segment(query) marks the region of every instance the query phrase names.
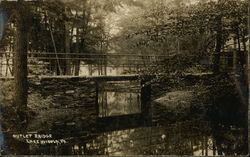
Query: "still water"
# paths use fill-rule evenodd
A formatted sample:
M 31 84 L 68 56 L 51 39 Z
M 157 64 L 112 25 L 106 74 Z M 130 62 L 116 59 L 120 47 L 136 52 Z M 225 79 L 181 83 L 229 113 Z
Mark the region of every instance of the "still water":
M 140 83 L 136 81 L 132 82 L 122 81 L 124 82 L 111 81 L 107 82 L 103 82 L 99 85 L 98 96 L 99 116 L 100 117 L 106 117 L 117 116 L 133 114 L 137 114 L 141 113 L 141 96 L 139 84 Z
M 6 133 L 9 149 L 12 154 L 52 155 L 150 155 L 195 155 L 199 156 L 212 155 L 243 155 L 247 154 L 247 113 L 242 111 L 244 104 L 241 104 L 236 95 L 233 97 L 227 93 L 216 100 L 212 101 L 217 104 L 200 105 L 199 103 L 204 103 L 203 100 L 191 102 L 195 104 L 187 104 L 188 107 L 172 109 L 163 104 L 156 103 L 144 96 L 139 81 L 108 81 L 98 82 L 98 103 L 91 106 L 69 109 L 51 109 L 50 114 L 59 115 L 64 115 L 65 119 L 60 116 L 54 118 L 50 125 L 48 124 L 38 131 L 36 130 L 29 130 L 37 133 L 52 134 L 52 139 L 64 139 L 67 143 L 59 144 L 28 144 L 19 140 L 12 138 L 11 134 Z M 34 120 L 33 123 L 38 123 L 39 120 Z M 150 106 L 148 106 L 148 101 L 150 101 Z

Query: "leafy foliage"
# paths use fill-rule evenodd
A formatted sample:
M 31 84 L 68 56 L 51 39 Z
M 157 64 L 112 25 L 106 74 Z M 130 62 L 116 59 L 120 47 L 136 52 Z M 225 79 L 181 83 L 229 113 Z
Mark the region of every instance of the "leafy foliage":
M 147 3 L 150 4 L 146 7 L 138 9 L 138 12 L 133 11 L 134 14 L 132 14 L 120 21 L 121 32 L 116 37 L 117 43 L 119 46 L 117 51 L 121 51 L 127 53 L 131 53 L 159 55 L 161 54 L 166 55 L 172 55 L 181 54 L 186 56 L 187 61 L 181 60 L 181 62 L 184 62 L 183 66 L 190 65 L 196 66 L 204 56 L 212 56 L 215 52 L 215 46 L 220 42 L 222 46 L 220 51 L 224 51 L 226 48 L 230 47 L 229 42 L 232 38 L 236 36 L 240 42 L 241 42 L 245 45 L 247 33 L 247 1 L 230 0 L 226 1 L 222 0 L 217 2 L 213 1 L 206 2 L 205 0 L 195 4 L 186 4 L 182 1 L 174 1 L 177 3 L 172 3 L 164 1 L 158 1 L 154 3 Z M 222 41 L 217 41 L 216 39 L 218 31 L 222 26 Z M 171 59 L 166 62 L 171 62 L 175 64 L 176 59 Z M 222 22 L 218 24 L 218 17 L 222 17 Z M 177 69 L 173 67 L 166 66 L 165 69 Z M 182 68 L 176 68 L 180 71 L 184 70 Z M 243 51 L 247 51 L 245 47 Z M 221 64 L 219 63 L 214 63 L 215 64 Z

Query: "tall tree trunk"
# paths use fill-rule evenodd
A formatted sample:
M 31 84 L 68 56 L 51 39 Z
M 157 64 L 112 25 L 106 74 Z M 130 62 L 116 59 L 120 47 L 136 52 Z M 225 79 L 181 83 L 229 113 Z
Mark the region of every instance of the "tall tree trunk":
M 220 60 L 221 56 L 222 40 L 222 17 L 223 16 L 219 15 L 216 20 L 217 22 L 217 26 L 216 41 L 216 45 L 214 57 L 214 61 L 213 65 L 214 63 L 213 71 L 214 73 L 218 73 L 220 70 Z
M 26 122 L 27 99 L 28 88 L 27 75 L 28 75 L 27 70 L 27 53 L 28 37 L 29 25 L 30 27 L 29 9 L 27 5 L 23 0 L 19 0 L 18 3 L 18 7 L 16 11 L 17 19 L 17 30 L 16 43 L 15 48 L 16 48 L 14 68 L 14 79 L 15 89 L 14 102 L 17 108 L 17 110 L 19 117 L 22 122 Z
M 242 71 L 243 69 L 243 65 L 244 67 L 245 61 L 244 52 L 241 51 L 241 34 L 239 26 L 237 29 L 237 34 L 238 48 L 239 61 L 241 68 Z M 245 40 L 243 39 L 242 39 L 243 41 Z M 244 47 L 244 44 L 243 45 Z
M 66 21 L 65 26 L 65 51 L 67 60 L 66 61 L 66 75 L 71 75 L 71 60 L 69 58 L 71 57 L 69 53 L 70 53 L 70 42 L 69 29 L 69 25 Z
M 247 53 L 247 43 L 246 45 L 247 40 L 244 33 L 242 33 L 242 38 L 243 52 L 242 51 L 243 58 L 242 63 L 244 67 L 245 67 L 245 66 L 247 62 L 247 57 L 246 59 Z
M 77 60 L 76 58 L 75 61 L 75 76 L 79 76 L 80 68 L 80 55 L 76 55 Z M 79 42 L 80 44 L 79 39 L 79 28 L 77 28 L 76 33 L 76 53 L 79 54 L 80 52 L 80 47 Z
M 238 48 L 238 52 L 242 51 L 241 50 L 240 37 L 240 31 L 238 27 L 237 30 L 237 40 Z
M 249 93 L 250 87 L 250 80 L 249 82 L 250 76 L 250 71 L 249 73 L 250 67 L 250 55 L 247 53 L 246 52 L 247 57 L 246 55 L 247 60 L 246 63 L 247 67 L 246 69 L 248 76 L 247 74 L 248 86 L 248 102 L 250 102 L 250 91 Z M 250 40 L 250 0 L 248 0 L 248 40 Z M 248 51 L 250 51 L 250 44 L 248 44 Z M 248 135 L 248 141 L 250 141 L 250 135 Z M 248 150 L 250 150 L 250 144 L 248 144 Z M 248 116 L 248 123 L 250 120 L 250 116 Z M 249 106 L 248 108 L 248 113 L 250 113 Z
M 247 51 L 247 47 L 246 42 L 247 40 L 244 33 L 242 36 L 242 37 L 243 51 L 246 52 Z

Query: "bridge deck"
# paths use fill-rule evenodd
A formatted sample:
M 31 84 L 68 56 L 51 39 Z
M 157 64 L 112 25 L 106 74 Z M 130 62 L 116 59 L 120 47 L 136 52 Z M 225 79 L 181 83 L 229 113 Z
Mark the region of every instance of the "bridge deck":
M 131 80 L 136 80 L 142 77 L 149 77 L 147 76 L 143 76 L 136 74 L 132 74 L 134 75 L 118 75 L 114 76 L 110 75 L 106 76 L 103 75 L 99 76 L 69 76 L 65 75 L 61 76 L 63 75 L 55 76 L 28 76 L 28 78 L 33 79 L 31 78 L 46 79 L 71 79 L 76 80 L 81 79 L 98 80 L 116 81 Z M 15 78 L 12 76 L 8 77 L 0 77 L 0 80 L 10 80 Z
M 135 80 L 139 79 L 140 75 L 136 74 L 132 74 L 134 75 L 115 75 L 117 76 L 113 75 L 114 76 L 110 75 L 106 76 L 105 75 L 97 76 L 42 76 L 39 78 L 44 79 L 48 78 L 51 79 L 76 79 L 74 80 L 80 79 L 84 79 L 82 78 L 93 80 L 105 80 L 109 81 L 110 80 L 114 81 L 131 80 Z
M 135 80 L 141 78 L 151 78 L 155 76 L 156 75 L 147 75 L 131 74 L 128 74 L 124 75 L 107 75 L 91 76 L 79 75 L 81 76 L 63 75 L 52 75 L 54 76 L 48 75 L 43 75 L 39 76 L 33 75 L 27 77 L 30 79 L 34 78 L 43 79 L 76 79 L 74 80 L 81 79 L 99 80 L 118 80 Z M 202 76 L 211 75 L 214 73 L 210 72 L 205 72 L 207 73 L 186 73 L 185 76 Z M 12 76 L 2 76 L 1 78 L 0 76 L 0 80 L 10 80 L 15 78 Z M 163 74 L 158 74 L 161 75 L 166 76 L 166 74 L 162 73 Z

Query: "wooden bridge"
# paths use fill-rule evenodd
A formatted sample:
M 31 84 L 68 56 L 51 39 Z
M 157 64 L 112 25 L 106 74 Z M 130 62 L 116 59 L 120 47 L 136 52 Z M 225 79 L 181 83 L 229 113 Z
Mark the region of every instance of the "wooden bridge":
M 62 79 L 67 79 L 76 80 L 85 78 L 87 80 L 102 81 L 100 80 L 111 81 L 120 81 L 133 80 L 137 80 L 141 78 L 139 77 L 153 77 L 151 76 L 141 76 L 137 74 L 132 75 L 131 73 L 131 75 L 127 75 L 111 76 L 42 76 L 39 78 L 44 79 L 48 78 L 53 79 L 53 78 L 57 79 L 59 78 Z
M 101 76 L 105 75 L 116 76 L 121 75 L 122 78 L 126 73 L 126 75 L 137 74 L 149 68 L 152 68 L 163 65 L 172 59 L 177 59 L 182 56 L 189 57 L 194 57 L 194 55 L 188 55 L 184 53 L 177 54 L 132 54 L 110 53 L 97 54 L 81 53 L 65 53 L 43 52 L 28 52 L 28 61 L 29 75 L 37 75 L 62 76 L 66 75 L 75 76 Z M 13 75 L 14 52 L 10 52 L 0 51 L 0 76 L 5 77 Z M 222 61 L 225 66 L 224 67 L 228 70 L 232 69 L 234 65 L 234 61 L 230 53 L 225 53 L 225 55 L 222 55 Z M 199 64 L 207 66 L 209 68 L 211 68 L 211 57 L 207 56 L 202 59 Z

